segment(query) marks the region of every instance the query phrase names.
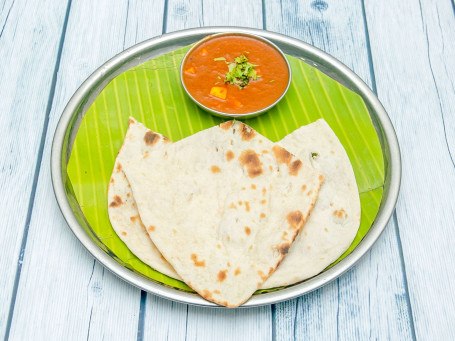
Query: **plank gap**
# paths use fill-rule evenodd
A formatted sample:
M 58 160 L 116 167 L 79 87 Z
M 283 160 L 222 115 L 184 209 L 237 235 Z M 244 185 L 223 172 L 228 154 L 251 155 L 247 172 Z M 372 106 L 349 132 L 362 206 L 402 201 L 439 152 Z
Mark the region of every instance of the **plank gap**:
M 275 304 L 272 304 L 271 307 L 271 318 L 272 322 L 271 324 L 272 340 L 276 340 L 276 324 L 275 326 L 276 320 L 276 308 Z
M 147 293 L 143 290 L 141 290 L 140 305 L 140 307 L 138 321 L 137 341 L 142 341 L 144 338 L 144 325 L 145 319 L 146 305 Z
M 373 92 L 377 95 L 376 81 L 372 56 L 369 36 L 368 25 L 366 17 L 366 14 L 364 0 L 361 0 L 363 21 L 365 32 L 365 36 L 367 51 L 368 61 L 369 65 L 370 75 L 372 87 Z
M 165 0 L 164 6 L 163 19 L 162 34 L 165 34 L 166 32 L 167 26 L 168 8 L 168 0 Z
M 33 208 L 41 165 L 48 127 L 50 114 L 55 92 L 58 72 L 66 33 L 68 20 L 71 7 L 71 0 L 69 0 L 68 3 L 63 24 L 61 37 L 59 43 L 58 51 L 52 79 L 51 86 L 45 113 L 45 118 L 38 152 L 32 186 L 27 213 L 18 261 L 12 292 L 8 316 L 5 331 L 5 340 L 8 340 L 13 316 L 17 293 L 22 267 L 30 224 Z
M 4 29 L 8 20 L 11 10 L 14 4 L 14 1 L 13 1 L 10 7 L 6 16 L 5 21 L 0 32 L 0 40 L 2 36 L 3 35 Z
M 430 71 L 434 85 L 437 97 L 441 115 L 441 118 L 443 126 L 444 137 L 447 148 L 452 164 L 455 169 L 455 164 L 450 147 L 448 141 L 446 127 L 445 122 L 444 111 L 439 90 L 434 73 L 430 53 L 430 41 L 428 35 L 428 30 L 426 25 L 424 21 L 423 20 L 423 16 L 422 9 L 420 8 L 422 16 L 422 24 L 424 27 L 425 34 L 427 45 L 427 55 Z M 438 14 L 438 18 L 439 20 L 439 16 Z
M 408 284 L 406 272 L 406 267 L 405 265 L 401 239 L 399 232 L 398 220 L 397 219 L 396 208 L 393 212 L 392 218 L 395 224 L 395 231 L 398 245 L 398 249 L 400 257 L 400 261 L 402 269 L 403 276 L 403 280 L 404 288 L 406 296 L 406 301 L 408 309 L 408 314 L 410 322 L 410 326 L 412 338 L 415 341 L 416 339 L 416 334 L 415 330 L 413 313 L 411 304 L 410 299 Z
M 262 0 L 262 15 L 263 19 L 262 17 L 263 23 L 263 30 L 266 30 L 266 11 L 265 0 Z
M 125 51 L 126 35 L 128 26 L 128 22 L 129 10 L 130 4 L 129 0 L 127 2 L 126 14 L 126 18 L 124 34 L 123 39 L 123 48 Z
M 398 247 L 398 252 L 399 252 L 403 278 L 403 283 L 405 291 L 406 301 L 411 332 L 413 340 L 416 340 L 416 337 L 414 324 L 414 320 L 412 312 L 412 307 L 410 301 L 409 291 L 407 281 L 407 277 L 402 247 L 401 239 L 399 233 L 398 223 L 396 214 L 396 210 L 394 209 L 392 218 L 395 223 L 395 230 Z M 370 42 L 368 26 L 365 7 L 365 2 L 366 1 L 362 0 L 362 12 L 365 30 L 366 45 L 367 49 L 368 59 L 370 71 L 370 75 L 372 87 L 373 92 L 378 95 L 376 83 L 376 79 L 375 75 Z

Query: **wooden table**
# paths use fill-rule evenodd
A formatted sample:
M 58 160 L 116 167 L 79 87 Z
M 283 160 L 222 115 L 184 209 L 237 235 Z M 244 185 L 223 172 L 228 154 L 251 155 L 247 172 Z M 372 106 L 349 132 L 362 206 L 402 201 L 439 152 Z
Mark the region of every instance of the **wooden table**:
M 453 0 L 352 1 L 340 0 L 232 0 L 228 1 L 202 0 L 131 1 L 127 0 L 1 0 L 0 5 L 0 214 L 1 219 L 0 306 L 0 334 L 12 340 L 120 339 L 175 340 L 249 340 L 332 339 L 453 340 L 455 336 L 455 58 L 455 8 Z M 402 185 L 396 211 L 380 239 L 355 267 L 335 281 L 312 293 L 287 302 L 258 308 L 230 310 L 200 308 L 172 302 L 141 291 L 114 276 L 90 256 L 66 225 L 55 200 L 50 179 L 50 149 L 55 127 L 66 103 L 84 79 L 109 58 L 134 44 L 167 32 L 193 27 L 231 25 L 259 28 L 282 33 L 305 41 L 333 55 L 353 70 L 375 91 L 389 113 L 400 141 L 403 165 Z

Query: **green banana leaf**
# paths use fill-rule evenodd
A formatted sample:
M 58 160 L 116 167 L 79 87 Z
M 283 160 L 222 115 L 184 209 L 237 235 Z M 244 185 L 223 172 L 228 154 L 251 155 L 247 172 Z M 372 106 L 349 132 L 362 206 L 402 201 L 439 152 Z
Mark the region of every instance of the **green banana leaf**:
M 67 171 L 74 193 L 84 215 L 97 237 L 123 265 L 154 280 L 174 288 L 191 291 L 184 283 L 161 274 L 139 260 L 125 245 L 116 234 L 110 224 L 107 209 L 107 188 L 117 153 L 121 146 L 128 126 L 128 117 L 132 116 L 149 128 L 165 135 L 175 142 L 199 131 L 220 123 L 223 119 L 215 117 L 197 107 L 185 93 L 180 83 L 179 68 L 182 59 L 189 46 L 148 61 L 117 76 L 105 87 L 88 110 L 80 126 L 72 150 Z M 346 150 L 353 167 L 360 195 L 362 212 L 360 228 L 356 237 L 349 249 L 334 264 L 342 259 L 353 250 L 367 233 L 375 218 L 381 201 L 384 182 L 384 164 L 380 143 L 365 105 L 359 96 L 313 67 L 298 59 L 288 56 L 292 71 L 292 82 L 288 92 L 280 103 L 263 115 L 244 122 L 273 141 L 277 141 L 299 127 L 323 117 L 335 132 Z

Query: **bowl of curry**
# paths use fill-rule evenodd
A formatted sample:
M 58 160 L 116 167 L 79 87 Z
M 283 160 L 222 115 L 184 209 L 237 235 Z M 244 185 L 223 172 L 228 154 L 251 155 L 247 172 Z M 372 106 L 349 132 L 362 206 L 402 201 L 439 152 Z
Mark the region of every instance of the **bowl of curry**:
M 278 103 L 285 95 L 290 85 L 291 79 L 291 69 L 289 63 L 284 54 L 275 44 L 259 36 L 241 33 L 221 33 L 208 36 L 196 43 L 186 54 L 182 61 L 180 73 L 183 87 L 191 99 L 203 109 L 215 115 L 223 117 L 239 117 L 246 118 L 256 116 L 265 112 Z

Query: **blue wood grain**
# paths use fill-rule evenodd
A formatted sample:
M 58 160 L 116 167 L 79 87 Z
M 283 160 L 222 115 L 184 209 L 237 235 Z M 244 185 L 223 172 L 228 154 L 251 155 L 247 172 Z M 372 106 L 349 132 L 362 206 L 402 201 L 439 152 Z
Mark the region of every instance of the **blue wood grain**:
M 2 224 L 2 232 L 0 236 L 0 245 L 2 252 L 2 260 L 0 264 L 0 303 L 0 335 L 8 335 L 22 263 L 23 255 L 23 246 L 27 238 L 28 225 L 31 214 L 31 205 L 34 195 L 39 172 L 37 165 L 41 158 L 44 142 L 42 138 L 50 108 L 49 101 L 52 97 L 60 44 L 67 6 L 67 2 L 31 1 L 27 4 L 20 1 L 2 1 L 0 15 L 0 89 L 0 193 Z
M 77 88 L 94 70 L 107 60 L 135 42 L 161 33 L 163 8 L 156 5 L 147 7 L 147 2 L 130 4 L 126 1 L 116 2 L 114 6 L 111 1 L 78 1 L 72 3 L 60 64 L 44 147 L 40 174 L 36 189 L 33 213 L 31 217 L 28 241 L 25 250 L 21 279 L 19 283 L 14 313 L 12 319 L 10 335 L 12 339 L 67 339 L 68 337 L 94 339 L 128 339 L 137 338 L 141 297 L 141 292 L 113 275 L 93 259 L 74 236 L 64 222 L 53 195 L 49 170 L 50 148 L 55 128 L 64 106 Z
M 395 237 L 397 227 L 392 220 L 387 227 L 383 235 L 369 253 L 349 272 L 327 286 L 297 300 L 295 308 L 280 304 L 276 305 L 275 322 L 277 333 L 277 339 L 288 339 L 292 337 L 299 339 L 354 339 L 383 338 L 385 329 L 390 338 L 411 339 L 413 332 L 407 301 L 406 279 L 401 265 L 399 240 Z M 267 29 L 299 38 L 333 55 L 355 71 L 371 87 L 375 90 L 374 69 L 369 57 L 369 42 L 361 2 L 331 1 L 316 0 L 308 3 L 300 3 L 292 1 L 271 1 L 265 1 Z M 294 325 L 294 330 L 281 326 Z
M 365 8 L 369 31 L 378 94 L 389 113 L 397 133 L 402 153 L 403 173 L 400 197 L 398 201 L 396 218 L 399 225 L 399 234 L 403 247 L 403 254 L 417 339 L 453 340 L 455 336 L 455 326 L 453 322 L 455 302 L 454 268 L 455 250 L 453 246 L 455 242 L 455 203 L 453 192 L 455 187 L 454 142 L 455 121 L 454 117 L 455 97 L 454 85 L 455 73 L 455 49 L 453 37 L 455 30 L 455 15 L 452 1 L 426 1 L 410 0 L 401 2 L 387 1 L 365 1 Z M 402 16 L 395 13 L 407 13 Z

